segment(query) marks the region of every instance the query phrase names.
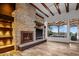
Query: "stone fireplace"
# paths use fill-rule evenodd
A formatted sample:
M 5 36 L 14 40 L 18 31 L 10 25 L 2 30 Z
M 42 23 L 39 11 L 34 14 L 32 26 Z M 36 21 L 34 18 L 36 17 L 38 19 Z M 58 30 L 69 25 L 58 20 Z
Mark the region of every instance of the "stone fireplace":
M 38 38 L 42 38 L 43 37 L 43 33 L 42 32 L 43 32 L 43 30 L 39 30 L 39 28 L 36 30 L 35 26 L 36 26 L 35 22 L 34 22 L 35 20 L 42 20 L 40 18 L 37 19 L 36 17 L 36 11 L 35 8 L 29 4 L 24 4 L 24 3 L 23 4 L 22 3 L 20 4 L 20 3 L 16 4 L 16 10 L 15 9 L 16 17 L 15 17 L 14 23 L 15 25 L 14 26 L 15 28 L 14 28 L 15 34 L 14 36 L 16 41 L 16 45 L 18 50 L 19 49 L 19 50 L 24 50 L 35 45 L 39 44 L 39 43 L 46 41 L 46 40 L 42 39 L 41 40 L 36 40 L 36 37 Z M 43 28 L 42 28 L 43 29 Z M 38 35 L 37 34 L 38 34 Z M 37 35 L 37 36 L 36 36 Z M 39 36 L 39 37 L 38 37 Z
M 35 20 L 35 10 L 32 6 L 28 4 L 23 4 L 25 3 L 21 4 L 23 3 L 20 4 L 19 2 L 17 5 L 16 3 L 16 12 L 15 10 L 16 16 L 14 22 L 14 23 L 16 27 L 14 28 L 15 32 L 15 38 L 17 43 L 15 44 L 18 46 L 22 45 L 25 46 L 30 42 L 33 42 L 35 39 L 35 28 L 34 27 L 35 25 L 33 21 Z

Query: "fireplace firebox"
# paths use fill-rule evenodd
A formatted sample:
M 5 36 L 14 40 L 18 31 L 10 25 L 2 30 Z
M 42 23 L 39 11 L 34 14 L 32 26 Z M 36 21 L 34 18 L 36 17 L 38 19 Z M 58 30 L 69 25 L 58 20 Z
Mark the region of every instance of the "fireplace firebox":
M 31 42 L 33 41 L 33 32 L 31 31 L 21 31 L 21 44 Z

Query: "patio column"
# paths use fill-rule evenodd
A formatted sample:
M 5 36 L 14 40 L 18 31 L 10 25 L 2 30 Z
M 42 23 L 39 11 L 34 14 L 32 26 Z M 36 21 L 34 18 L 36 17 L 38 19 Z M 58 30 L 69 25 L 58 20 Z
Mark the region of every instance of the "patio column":
M 79 42 L 79 25 L 78 23 L 77 28 L 78 28 L 77 33 L 77 39 Z
M 69 43 L 70 40 L 70 29 L 69 18 L 67 21 L 67 39 Z
M 48 24 L 46 20 L 44 24 L 45 24 L 45 39 L 47 39 L 48 35 Z

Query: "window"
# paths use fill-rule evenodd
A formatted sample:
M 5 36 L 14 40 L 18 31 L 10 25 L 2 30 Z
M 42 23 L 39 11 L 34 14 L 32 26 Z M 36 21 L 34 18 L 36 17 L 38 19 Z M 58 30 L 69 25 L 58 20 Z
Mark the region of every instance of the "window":
M 67 33 L 67 25 L 62 25 L 61 27 L 60 25 L 59 32 L 62 33 Z
M 70 27 L 70 36 L 72 41 L 77 41 L 77 26 L 74 25 Z
M 56 26 L 48 26 L 48 36 L 51 36 L 58 33 L 58 27 Z
M 65 37 L 67 32 L 67 25 L 57 26 L 51 25 L 53 26 L 48 26 L 48 36 L 53 37 Z

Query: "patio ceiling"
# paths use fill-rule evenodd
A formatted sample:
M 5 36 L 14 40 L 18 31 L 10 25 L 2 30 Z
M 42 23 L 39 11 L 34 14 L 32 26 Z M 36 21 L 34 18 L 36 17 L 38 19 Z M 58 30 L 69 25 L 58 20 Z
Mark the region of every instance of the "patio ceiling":
M 45 19 L 48 19 L 48 22 L 51 22 L 50 20 L 54 21 L 54 20 L 57 20 L 58 21 L 58 23 L 63 23 L 63 22 L 61 22 L 59 19 L 65 19 L 68 18 L 68 15 L 65 15 L 70 13 L 72 13 L 71 11 L 78 11 L 79 10 L 79 3 L 30 3 L 34 7 L 36 8 L 36 12 L 39 15 L 45 18 Z M 72 15 L 72 18 L 73 16 L 75 17 L 74 15 Z M 63 17 L 63 16 L 65 16 Z M 58 19 L 58 18 L 60 18 Z M 74 14 L 74 13 L 73 13 Z M 59 20 L 59 21 L 58 20 Z
M 48 17 L 53 16 L 57 14 L 59 14 L 59 15 L 63 13 L 66 13 L 73 10 L 78 10 L 79 8 L 79 3 L 30 3 L 32 6 L 36 8 L 37 13 L 39 13 L 40 15 Z M 40 10 L 40 13 L 39 12 Z

